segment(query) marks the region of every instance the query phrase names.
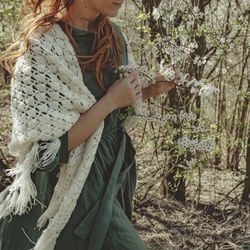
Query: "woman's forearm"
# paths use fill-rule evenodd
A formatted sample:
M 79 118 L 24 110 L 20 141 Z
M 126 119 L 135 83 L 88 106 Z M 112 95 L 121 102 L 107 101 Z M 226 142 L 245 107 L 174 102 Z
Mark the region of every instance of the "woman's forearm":
M 86 112 L 82 113 L 79 119 L 78 120 L 68 132 L 68 149 L 69 151 L 80 144 L 90 136 L 105 118 L 108 114 L 112 112 L 115 108 L 112 102 L 109 97 L 105 95 L 88 110 Z
M 114 82 L 105 95 L 88 110 L 82 114 L 78 120 L 68 132 L 68 149 L 69 151 L 80 144 L 89 137 L 106 117 L 115 109 L 128 106 L 136 102 L 137 99 L 141 98 L 141 88 L 138 82 L 137 76 L 138 72 L 134 70 L 129 76 Z
M 154 88 L 152 86 L 154 85 L 150 85 L 147 87 L 142 89 L 142 101 L 145 101 L 151 97 L 157 96 L 157 94 Z
M 162 77 L 164 76 L 160 76 L 156 78 L 157 82 L 158 83 L 150 83 L 148 87 L 142 89 L 142 100 L 144 101 L 152 97 L 158 96 L 171 90 L 175 85 L 177 81 L 175 80 L 171 81 L 167 81 Z

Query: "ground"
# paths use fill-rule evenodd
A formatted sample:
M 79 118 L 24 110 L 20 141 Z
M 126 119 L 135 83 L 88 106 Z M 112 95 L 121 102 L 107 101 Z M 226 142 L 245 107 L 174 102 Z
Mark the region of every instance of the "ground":
M 250 249 L 250 231 L 247 235 L 247 226 L 249 228 L 249 222 L 245 221 L 249 218 L 249 208 L 245 207 L 236 207 L 229 210 L 219 210 L 212 206 L 202 206 L 194 207 L 191 201 L 184 205 L 172 200 L 157 200 L 148 202 L 142 206 L 138 205 L 135 206 L 135 226 L 142 238 L 150 249 L 154 250 L 165 249 L 238 249 Z
M 201 177 L 202 186 L 198 202 L 196 191 L 198 176 L 194 174 L 192 183 L 188 187 L 187 203 L 183 204 L 172 199 L 162 199 L 159 193 L 148 200 L 143 201 L 140 192 L 143 188 L 140 181 L 141 175 L 138 174 L 137 192 L 135 197 L 133 223 L 149 250 L 186 249 L 250 249 L 250 211 L 249 204 L 240 204 L 240 194 L 242 189 L 242 185 L 237 186 L 238 181 L 237 176 L 230 171 L 220 168 L 213 168 L 209 167 L 203 170 Z M 2 92 L 0 96 L 0 147 L 10 166 L 14 164 L 15 159 L 9 155 L 7 146 L 10 139 L 11 129 L 11 116 L 9 95 Z M 137 154 L 138 170 L 139 174 L 149 154 L 146 154 L 142 149 Z M 136 138 L 138 131 L 133 131 L 131 137 Z M 0 159 L 3 158 L 0 151 Z M 154 163 L 148 159 L 148 162 Z

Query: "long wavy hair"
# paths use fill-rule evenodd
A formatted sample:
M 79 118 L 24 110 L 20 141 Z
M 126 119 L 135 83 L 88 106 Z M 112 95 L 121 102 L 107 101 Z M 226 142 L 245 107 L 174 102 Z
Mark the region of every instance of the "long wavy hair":
M 7 49 L 4 55 L 0 59 L 3 63 L 4 66 L 10 73 L 14 77 L 13 69 L 16 61 L 19 57 L 26 53 L 29 47 L 29 38 L 37 31 L 39 27 L 44 27 L 44 33 L 52 27 L 54 23 L 61 21 L 65 22 L 65 31 L 75 51 L 80 64 L 84 79 L 85 79 L 85 69 L 93 72 L 102 90 L 105 90 L 102 75 L 102 70 L 106 68 L 116 68 L 120 66 L 121 62 L 120 53 L 124 53 L 124 45 L 118 33 L 114 29 L 108 17 L 100 14 L 93 23 L 95 34 L 94 41 L 91 48 L 91 52 L 90 56 L 80 56 L 79 50 L 72 36 L 72 27 L 66 24 L 67 20 L 70 20 L 69 11 L 74 0 L 27 0 L 21 5 L 20 12 L 20 19 L 19 26 L 20 32 L 18 36 L 14 41 Z M 82 60 L 84 58 L 87 60 Z

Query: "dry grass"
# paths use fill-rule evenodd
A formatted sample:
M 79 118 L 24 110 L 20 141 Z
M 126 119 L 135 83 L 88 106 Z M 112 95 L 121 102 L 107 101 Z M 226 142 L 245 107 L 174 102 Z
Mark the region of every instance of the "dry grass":
M 186 191 L 187 202 L 183 204 L 172 199 L 162 199 L 160 186 L 161 180 L 157 175 L 153 179 L 151 175 L 156 170 L 164 166 L 164 156 L 158 152 L 157 158 L 153 152 L 154 144 L 151 139 L 141 147 L 142 128 L 144 127 L 144 123 L 131 133 L 137 147 L 137 157 L 138 179 L 134 216 L 134 225 L 147 245 L 149 249 L 161 250 L 172 249 L 250 249 L 250 203 L 246 204 L 241 204 L 241 196 L 243 187 L 244 171 L 244 166 L 241 166 L 240 171 L 235 172 L 228 170 L 221 166 L 207 166 L 201 169 L 199 174 L 198 170 L 190 173 Z M 149 196 L 145 200 L 145 190 L 154 183 L 155 187 L 149 192 Z M 201 187 L 197 186 L 200 178 Z
M 135 206 L 135 226 L 142 238 L 150 249 L 154 249 L 158 250 L 162 249 L 166 250 L 167 249 L 250 249 L 250 235 L 249 228 L 250 224 L 249 219 L 249 206 L 235 206 L 234 208 L 223 211 L 215 208 L 214 206 L 199 205 L 198 207 L 194 207 L 192 201 L 188 201 L 185 205 L 173 200 L 164 199 L 162 200 L 154 200 L 146 203 L 141 206 L 137 203 Z

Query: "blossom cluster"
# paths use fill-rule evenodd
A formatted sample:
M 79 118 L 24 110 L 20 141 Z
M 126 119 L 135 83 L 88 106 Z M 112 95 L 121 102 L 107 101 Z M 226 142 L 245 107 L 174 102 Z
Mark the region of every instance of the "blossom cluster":
M 193 21 L 202 18 L 204 14 L 201 12 L 197 6 L 194 6 L 194 7 L 191 12 L 188 3 L 184 1 L 179 1 L 173 0 L 166 2 L 162 1 L 156 9 L 154 6 L 153 12 L 153 16 L 156 21 L 159 21 L 157 20 L 162 19 L 164 27 L 165 28 L 166 28 L 167 22 L 170 21 L 174 21 L 179 11 L 185 12 L 188 8 L 189 11 L 186 13 L 191 16 L 185 17 L 187 18 L 191 21 Z
M 201 133 L 206 133 L 209 131 L 207 126 L 206 126 L 204 122 L 198 122 L 197 117 L 197 116 L 194 112 L 190 112 L 188 113 L 183 110 L 182 110 L 178 113 L 169 113 L 165 115 L 163 115 L 159 113 L 154 113 L 154 114 L 147 111 L 137 114 L 135 114 L 139 116 L 145 120 L 150 122 L 155 121 L 159 122 L 159 123 L 163 124 L 167 123 L 180 124 L 183 129 L 192 129 L 193 132 L 198 134 Z M 189 128 L 185 125 L 188 124 L 192 127 L 189 127 Z
M 213 96 L 218 94 L 219 93 L 219 89 L 209 84 L 207 84 L 205 79 L 202 79 L 198 80 L 194 78 L 193 80 L 187 82 L 187 86 L 191 86 L 191 88 L 190 92 L 193 94 L 194 94 L 198 93 L 200 96 L 207 97 Z
M 156 72 L 152 69 L 147 69 L 147 67 L 143 66 L 138 67 L 138 66 L 135 68 L 127 65 L 123 65 L 116 69 L 116 73 L 118 73 L 120 78 L 121 79 L 129 76 L 129 74 L 136 70 L 138 70 L 138 79 L 142 84 L 144 88 L 150 85 L 150 84 L 154 84 L 157 82 L 156 77 Z M 175 79 L 175 71 L 170 67 L 165 67 L 164 69 L 162 68 L 160 72 L 161 72 L 164 77 L 166 81 L 171 81 Z
M 197 117 L 197 115 L 195 113 L 191 112 L 187 113 L 183 111 L 185 110 L 181 110 L 179 113 L 179 118 L 180 122 L 183 122 L 184 120 L 188 122 L 195 121 L 196 121 Z
M 120 67 L 116 69 L 116 73 L 118 73 L 120 78 L 121 79 L 129 76 L 133 71 L 138 70 L 138 79 L 142 84 L 144 88 L 150 85 L 150 84 L 154 84 L 156 83 L 155 76 L 156 76 L 155 72 L 151 69 L 150 68 L 149 72 L 145 66 L 138 67 L 138 65 L 136 68 L 128 65 L 121 65 Z
M 186 60 L 190 57 L 190 54 L 194 52 L 198 47 L 197 43 L 195 42 L 189 42 L 182 37 L 182 42 L 183 43 L 179 44 L 179 41 L 173 39 L 172 35 L 167 36 L 167 35 L 163 37 L 157 36 L 155 40 L 154 41 L 154 45 L 152 49 L 153 57 L 157 58 L 161 55 L 166 55 L 168 59 L 165 58 L 167 64 L 172 65 L 176 65 Z
M 180 65 L 184 68 L 186 64 L 191 58 L 192 64 L 198 67 L 203 67 L 207 65 L 211 67 L 215 67 L 214 63 L 212 63 L 209 55 L 201 56 L 194 53 L 198 49 L 198 45 L 191 31 L 196 31 L 198 36 L 205 35 L 207 45 L 215 48 L 215 56 L 222 57 L 226 51 L 232 49 L 234 45 L 229 38 L 217 34 L 208 18 L 212 17 L 205 17 L 203 14 L 196 5 L 191 8 L 188 2 L 181 0 L 170 0 L 168 1 L 161 1 L 158 7 L 154 7 L 152 15 L 155 20 L 160 23 L 158 27 L 162 27 L 168 32 L 162 32 L 163 36 L 159 34 L 155 38 L 152 50 L 153 55 L 157 58 L 159 57 L 164 58 L 166 64 L 171 65 Z M 191 94 L 196 94 L 205 97 L 210 97 L 219 93 L 219 89 L 210 84 L 204 79 L 199 80 L 193 79 L 191 74 L 187 73 L 188 74 L 180 74 L 180 80 L 178 85 L 188 84 L 185 86 L 190 86 L 191 90 Z M 235 22 L 246 25 L 247 22 L 245 17 L 242 16 Z M 176 27 L 174 27 L 174 23 L 182 14 L 182 22 Z M 221 70 L 221 75 L 227 75 L 227 68 L 224 66 Z M 217 66 L 214 72 L 218 73 L 219 68 Z
M 193 166 L 197 163 L 197 159 L 196 158 L 192 158 L 190 161 L 186 160 L 186 165 L 190 168 L 195 167 Z
M 208 97 L 216 95 L 220 92 L 219 89 L 211 85 L 205 85 L 200 89 L 199 94 L 201 96 Z
M 168 123 L 172 122 L 177 123 L 178 119 L 178 116 L 175 114 L 167 113 L 169 114 L 163 115 L 159 113 L 154 114 L 150 114 L 150 112 L 148 111 L 144 111 L 146 112 L 143 112 L 139 114 L 136 114 L 145 120 L 150 121 L 148 122 L 157 121 L 161 123 L 161 124 Z
M 225 34 L 224 30 L 215 29 L 215 22 L 213 21 L 213 15 L 207 16 L 207 11 L 201 12 L 198 6 L 191 6 L 190 2 L 181 0 L 169 0 L 167 1 L 161 1 L 157 8 L 154 7 L 152 15 L 157 26 L 158 34 L 148 32 L 148 34 L 154 34 L 154 40 L 147 44 L 150 52 L 150 56 L 157 58 L 157 61 L 161 61 L 161 67 L 165 69 L 166 74 L 165 79 L 172 80 L 175 74 L 170 74 L 171 68 L 178 69 L 179 82 L 176 86 L 176 92 L 175 92 L 178 110 L 172 110 L 167 114 L 154 114 L 147 112 L 140 115 L 148 121 L 157 121 L 161 124 L 168 124 L 170 129 L 169 140 L 177 151 L 180 150 L 181 154 L 186 155 L 178 163 L 191 167 L 201 164 L 197 159 L 202 157 L 206 158 L 207 153 L 214 150 L 215 144 L 209 128 L 205 122 L 198 118 L 199 108 L 196 110 L 198 114 L 191 112 L 186 113 L 183 109 L 192 110 L 195 106 L 196 96 L 206 97 L 212 97 L 218 94 L 220 90 L 214 86 L 213 82 L 207 79 L 218 79 L 213 77 L 215 72 L 224 79 L 228 73 L 230 66 L 228 62 L 221 63 L 221 67 L 218 67 L 218 60 L 224 61 L 225 54 L 232 50 L 236 45 L 230 36 Z M 236 20 L 232 20 L 232 27 L 236 26 L 236 29 L 247 27 L 247 18 L 243 16 Z M 204 75 L 209 76 L 206 80 Z M 205 51 L 203 45 L 207 47 Z M 148 17 L 152 14 L 147 13 Z M 185 94 L 191 94 L 189 97 Z
M 214 148 L 215 150 L 215 144 L 210 138 L 200 139 L 202 140 L 194 139 L 190 139 L 186 133 L 183 137 L 179 138 L 177 144 L 178 144 L 178 148 L 181 149 L 187 150 L 188 149 L 192 152 L 196 151 L 194 150 L 200 151 L 211 152 Z
M 175 71 L 170 67 L 168 67 L 164 70 L 162 70 L 164 78 L 167 80 L 165 81 L 173 81 L 175 78 Z
M 199 158 L 201 152 L 206 153 L 211 153 L 215 148 L 215 144 L 212 138 L 209 137 L 209 128 L 203 120 L 198 120 L 196 114 L 192 112 L 185 112 L 184 110 L 180 110 L 180 112 L 176 113 L 170 112 L 165 115 L 158 113 L 153 114 L 148 111 L 139 114 L 135 114 L 149 122 L 154 121 L 164 125 L 165 124 L 171 125 L 172 129 L 172 133 L 170 135 L 170 139 L 176 144 L 176 148 L 182 151 L 186 154 L 192 155 L 192 159 L 190 161 L 182 162 L 183 167 L 185 165 L 189 167 L 195 166 L 197 162 L 196 155 L 199 151 Z

